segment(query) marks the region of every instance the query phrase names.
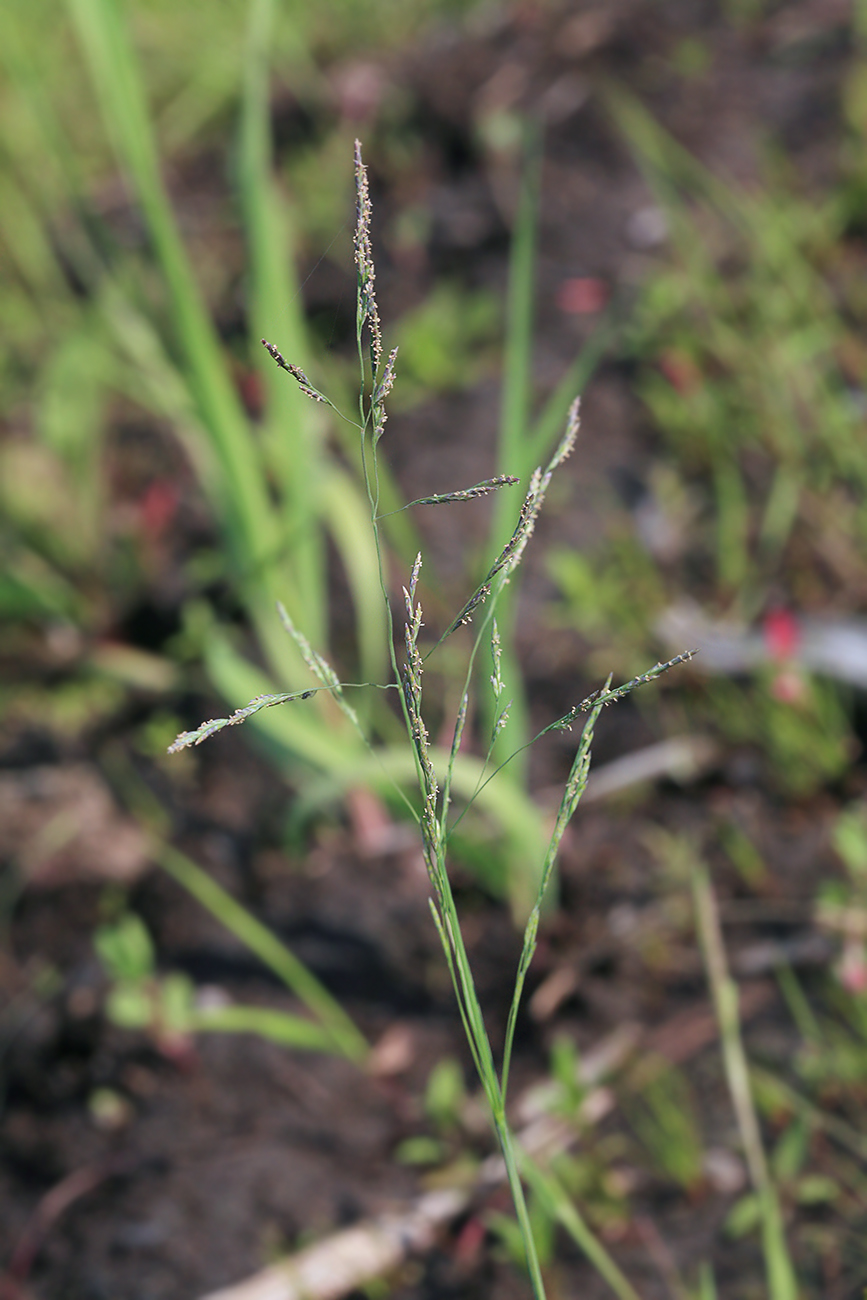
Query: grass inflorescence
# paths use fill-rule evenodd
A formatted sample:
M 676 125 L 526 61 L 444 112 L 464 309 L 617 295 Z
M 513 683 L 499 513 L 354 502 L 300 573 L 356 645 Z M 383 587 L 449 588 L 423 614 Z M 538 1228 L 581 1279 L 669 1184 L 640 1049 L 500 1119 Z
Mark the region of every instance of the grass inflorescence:
M 404 629 L 399 657 L 379 519 L 380 489 L 379 446 L 387 421 L 386 401 L 396 378 L 397 348 L 386 354 L 375 290 L 376 276 L 370 236 L 371 206 L 367 173 L 358 141 L 355 147 L 356 208 L 355 257 L 357 272 L 356 334 L 360 379 L 358 424 L 361 460 L 388 627 L 393 682 L 406 727 L 421 798 L 418 821 L 431 889 L 431 909 L 450 973 L 466 1037 L 482 1087 L 505 1165 L 534 1296 L 545 1297 L 542 1273 L 522 1181 L 524 1175 L 551 1200 L 558 1198 L 555 1183 L 517 1147 L 506 1113 L 507 1086 L 516 1025 L 524 984 L 536 947 L 543 901 L 551 881 L 562 837 L 586 786 L 595 726 L 603 708 L 692 657 L 693 651 L 682 654 L 612 689 L 610 677 L 603 687 L 539 733 L 570 727 L 583 713 L 586 717 L 537 882 L 516 974 L 501 1064 L 497 1066 L 479 1000 L 447 865 L 446 853 L 451 832 L 463 813 L 449 821 L 453 782 L 463 742 L 477 655 L 484 639 L 490 644 L 494 708 L 489 751 L 467 806 L 472 804 L 509 758 L 485 778 L 485 768 L 510 710 L 504 706 L 503 651 L 495 614 L 498 601 L 524 554 L 554 474 L 574 449 L 579 429 L 579 399 L 571 402 L 563 434 L 546 464 L 533 471 L 511 535 L 438 640 L 426 650 L 419 644 L 424 624 L 418 589 L 423 557 L 418 553 L 403 593 Z M 426 661 L 444 641 L 479 614 L 445 771 L 438 771 L 424 715 L 423 683 Z M 192 745 L 269 707 L 307 699 L 314 690 L 259 696 L 228 718 L 213 720 L 177 738 L 172 750 Z M 281 621 L 313 674 L 357 725 L 358 718 L 345 701 L 340 678 L 280 608 Z M 635 1294 L 588 1227 L 581 1222 L 570 1231 L 619 1296 Z M 516 476 L 504 472 L 467 488 L 418 498 L 414 506 L 465 502 L 520 482 Z M 286 361 L 276 346 L 263 340 L 267 352 L 311 400 L 330 403 L 297 364 Z

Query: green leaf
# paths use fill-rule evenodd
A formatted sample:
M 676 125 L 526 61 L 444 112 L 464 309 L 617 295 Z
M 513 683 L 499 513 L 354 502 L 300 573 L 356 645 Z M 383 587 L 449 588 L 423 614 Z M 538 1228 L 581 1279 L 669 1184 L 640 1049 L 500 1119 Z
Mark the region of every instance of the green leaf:
M 335 1039 L 332 1033 L 321 1025 L 290 1013 L 272 1009 L 242 1005 L 223 1007 L 197 1011 L 191 1016 L 190 1027 L 196 1032 L 237 1033 L 252 1034 L 265 1038 L 282 1046 L 298 1049 L 333 1052 L 335 1047 Z
M 443 1160 L 446 1149 L 443 1143 L 437 1139 L 425 1136 L 417 1136 L 405 1140 L 399 1144 L 394 1153 L 394 1158 L 398 1163 L 410 1165 L 434 1165 L 439 1163 Z
M 724 1228 L 726 1234 L 734 1239 L 738 1239 L 757 1230 L 762 1222 L 762 1208 L 759 1196 L 755 1193 L 748 1193 L 742 1197 L 734 1204 L 726 1217 Z
M 138 1030 L 148 1028 L 153 1022 L 153 1002 L 149 991 L 144 984 L 117 984 L 110 990 L 106 1002 L 106 1015 L 118 1027 L 129 1030 Z
M 94 937 L 94 944 L 98 955 L 106 971 L 113 980 L 132 983 L 151 977 L 154 969 L 154 948 L 148 932 L 139 917 L 131 913 L 126 913 L 115 923 L 97 928 Z

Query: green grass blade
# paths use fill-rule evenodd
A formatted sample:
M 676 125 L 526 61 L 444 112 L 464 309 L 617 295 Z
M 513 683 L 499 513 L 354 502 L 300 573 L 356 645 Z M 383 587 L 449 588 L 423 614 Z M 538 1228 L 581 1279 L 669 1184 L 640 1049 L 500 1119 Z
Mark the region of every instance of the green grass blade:
M 323 481 L 323 501 L 328 529 L 342 561 L 354 604 L 360 678 L 375 682 L 382 680 L 388 669 L 387 630 L 380 596 L 377 557 L 370 526 L 369 508 L 350 476 L 332 465 Z
M 703 1263 L 700 1269 L 698 1291 L 698 1300 L 717 1300 L 717 1291 L 715 1277 L 713 1269 L 711 1265 L 707 1263 Z
M 273 174 L 269 97 L 269 53 L 272 41 L 274 0 L 251 0 L 245 61 L 238 164 L 238 180 L 248 248 L 252 358 L 266 395 L 265 441 L 283 492 L 284 531 L 291 536 L 291 561 L 297 598 L 289 610 L 315 644 L 324 644 L 326 631 L 325 601 L 327 588 L 319 513 L 325 439 L 324 412 L 299 391 L 298 386 L 276 368 L 258 341 L 263 337 L 275 341 L 293 364 L 309 368 L 308 340 L 299 286 L 294 271 L 294 254 L 290 216 Z
M 283 1046 L 297 1049 L 334 1052 L 334 1040 L 331 1034 L 319 1024 L 277 1009 L 243 1005 L 231 1005 L 193 1012 L 190 1025 L 193 1032 L 240 1033 L 254 1034 Z
M 277 541 L 275 522 L 256 453 L 240 404 L 221 356 L 219 344 L 190 267 L 160 173 L 159 159 L 135 56 L 115 0 L 68 0 L 109 132 L 122 167 L 130 177 L 140 201 L 169 296 L 173 325 L 202 422 L 214 442 L 222 473 L 220 486 L 223 510 L 236 562 L 246 572 L 255 574 L 273 552 Z
M 316 978 L 269 929 L 265 927 L 187 856 L 168 844 L 156 841 L 152 850 L 161 867 L 270 968 L 319 1020 L 334 1049 L 353 1060 L 364 1060 L 368 1044 L 339 1004 Z
M 693 856 L 690 864 L 696 921 L 719 1029 L 726 1077 L 752 1183 L 758 1198 L 761 1212 L 763 1248 L 770 1300 L 797 1300 L 798 1286 L 786 1239 L 781 1208 L 767 1163 L 751 1086 L 749 1068 L 741 1034 L 737 985 L 730 976 L 716 902 L 707 868 Z
M 521 449 L 522 460 L 517 461 L 513 472 L 525 478 L 537 464 L 545 463 L 560 435 L 570 407 L 576 396 L 581 394 L 616 336 L 620 322 L 620 309 L 613 303 L 607 310 L 595 329 L 546 402 Z
M 511 245 L 506 316 L 507 320 L 497 459 L 497 474 L 516 474 L 522 472 L 514 466 L 524 463 L 523 446 L 528 434 L 532 396 L 532 364 L 537 226 L 542 152 L 539 126 L 528 121 L 525 125 L 524 166 L 518 212 Z M 493 542 L 502 544 L 507 538 L 512 511 L 509 501 L 503 498 L 494 504 Z

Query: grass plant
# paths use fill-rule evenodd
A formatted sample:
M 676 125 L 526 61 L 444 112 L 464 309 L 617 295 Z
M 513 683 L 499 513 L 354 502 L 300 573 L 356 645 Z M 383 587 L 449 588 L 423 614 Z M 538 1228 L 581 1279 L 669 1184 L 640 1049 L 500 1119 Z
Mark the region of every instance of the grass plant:
M 536 885 L 517 970 L 501 1063 L 498 1069 L 476 988 L 446 861 L 450 838 L 462 816 L 509 760 L 488 770 L 496 738 L 506 719 L 501 644 L 495 615 L 498 603 L 528 544 L 553 475 L 574 448 L 579 426 L 579 401 L 573 400 L 563 433 L 547 464 L 534 470 L 515 524 L 480 581 L 436 641 L 423 649 L 420 643 L 423 619 L 418 590 L 423 555 L 417 556 L 404 593 L 403 655 L 398 655 L 385 552 L 380 530 L 381 500 L 379 447 L 387 426 L 386 402 L 394 383 L 399 349 L 386 353 L 376 297 L 376 275 L 371 246 L 371 206 L 366 168 L 356 141 L 356 206 L 355 257 L 358 281 L 356 331 L 360 378 L 358 432 L 362 475 L 368 494 L 371 527 L 379 563 L 379 580 L 388 624 L 392 677 L 387 688 L 395 694 L 406 728 L 422 802 L 414 808 L 431 886 L 431 910 L 450 973 L 464 1030 L 505 1165 L 534 1296 L 544 1297 L 544 1281 L 521 1174 L 524 1157 L 517 1148 L 506 1110 L 509 1073 L 521 995 L 536 945 L 543 901 L 550 883 L 562 837 L 586 786 L 594 729 L 602 709 L 691 656 L 690 651 L 615 688 L 610 681 L 539 733 L 582 725 L 579 742 Z M 441 766 L 430 742 L 423 712 L 423 677 L 428 659 L 449 637 L 476 620 L 467 660 L 466 675 L 451 746 Z M 230 717 L 212 720 L 176 739 L 173 751 L 197 745 L 221 729 L 288 704 L 300 706 L 319 692 L 326 692 L 366 741 L 357 715 L 337 674 L 284 613 L 283 625 L 320 684 L 300 691 L 258 696 Z M 485 761 L 479 766 L 477 784 L 457 817 L 452 814 L 457 768 L 482 643 L 489 645 L 496 713 Z M 605 1276 L 616 1281 L 619 1296 L 632 1298 L 632 1292 L 575 1210 L 567 1211 L 551 1177 L 535 1171 L 532 1180 L 556 1218 L 563 1221 Z M 299 365 L 286 359 L 273 343 L 261 340 L 277 367 L 294 379 L 305 396 L 318 405 L 332 405 Z M 426 504 L 438 506 L 464 501 L 514 484 L 514 476 L 500 474 L 482 483 L 424 499 Z
M 166 187 L 159 147 L 168 121 L 202 127 L 216 107 L 192 102 L 204 89 L 196 80 L 155 119 L 147 97 L 153 71 L 143 66 L 116 0 L 67 0 L 111 148 L 141 210 L 150 247 L 146 256 L 127 256 L 98 221 L 73 217 L 62 244 L 63 261 L 52 251 L 53 213 L 63 202 L 86 214 L 88 175 L 68 131 L 79 129 L 78 118 L 63 120 L 34 67 L 24 15 L 6 14 L 4 55 L 34 146 L 50 160 L 49 183 L 35 190 L 28 223 L 45 256 L 38 264 L 22 242 L 13 204 L 0 218 L 18 266 L 33 288 L 50 278 L 58 302 L 53 315 L 73 331 L 57 351 L 45 424 L 54 443 L 7 468 L 10 533 L 4 540 L 6 571 L 0 586 L 0 611 L 32 618 L 61 617 L 89 630 L 99 611 L 84 607 L 83 594 L 105 583 L 101 469 L 100 414 L 117 390 L 172 424 L 222 533 L 226 563 L 214 553 L 207 573 L 226 578 L 242 604 L 266 669 L 254 665 L 220 618 L 206 617 L 207 600 L 189 601 L 186 621 L 211 683 L 236 708 L 253 696 L 301 689 L 306 674 L 302 657 L 287 645 L 275 608 L 279 600 L 315 645 L 328 645 L 325 551 L 332 543 L 340 557 L 352 599 L 359 679 L 381 681 L 387 659 L 387 631 L 378 594 L 377 561 L 362 491 L 331 445 L 335 414 L 286 382 L 257 345 L 249 356 L 265 395 L 258 428 L 244 410 Z M 273 48 L 286 40 L 272 0 L 251 0 L 247 11 L 235 176 L 247 252 L 249 313 L 252 337 L 279 335 L 284 349 L 306 371 L 316 366 L 292 259 L 299 223 L 274 175 L 269 115 L 269 78 Z M 535 420 L 530 419 L 536 212 L 540 153 L 538 131 L 528 127 L 524 188 L 513 241 L 499 461 L 513 460 L 525 487 L 534 464 L 551 456 L 572 395 L 585 381 L 606 342 L 604 329 L 576 361 Z M 500 597 L 501 646 L 514 703 L 495 740 L 494 759 L 518 749 L 500 791 L 485 788 L 477 800 L 488 838 L 499 837 L 503 863 L 499 887 L 510 894 L 516 914 L 527 912 L 533 892 L 522 872 L 545 843 L 538 814 L 526 795 L 521 765 L 529 734 L 512 643 L 513 591 Z M 263 743 L 301 790 L 300 809 L 340 796 L 367 759 L 358 735 L 322 692 L 307 710 L 281 710 L 252 719 Z M 414 539 L 408 516 L 388 508 L 397 501 L 385 465 L 379 468 L 384 530 L 406 550 Z M 407 773 L 405 752 L 384 745 L 367 779 L 387 794 Z M 474 762 L 459 755 L 451 779 L 466 799 L 480 782 Z M 371 697 L 358 707 L 374 710 L 366 724 L 388 739 L 391 715 Z M 67 263 L 88 292 L 87 320 L 63 279 Z M 504 544 L 507 516 L 495 509 L 490 546 Z M 82 560 L 72 574 L 66 534 L 76 537 Z M 80 489 L 70 501 L 61 484 L 71 472 Z M 104 144 L 97 140 L 92 149 L 105 164 Z M 494 887 L 497 873 L 488 868 L 484 883 Z
M 45 232 L 45 261 L 30 277 L 51 275 L 61 302 L 55 315 L 75 313 L 75 343 L 60 346 L 50 406 L 83 441 L 54 463 L 55 449 L 34 450 L 27 463 L 8 467 L 11 535 L 3 540 L 8 562 L 0 588 L 0 607 L 19 618 L 65 617 L 89 631 L 97 612 L 83 608 L 82 593 L 100 587 L 103 525 L 82 490 L 70 503 L 61 486 L 76 455 L 75 482 L 101 483 L 98 413 L 119 390 L 175 430 L 222 533 L 223 551 L 212 555 L 201 585 L 223 577 L 239 599 L 266 667 L 256 666 L 205 599 L 192 592 L 186 611 L 192 655 L 200 654 L 211 684 L 236 708 L 254 695 L 287 693 L 307 681 L 303 658 L 287 641 L 276 610 L 278 600 L 317 646 L 328 644 L 325 550 L 334 544 L 352 597 L 358 676 L 381 681 L 387 659 L 386 625 L 378 595 L 377 560 L 363 492 L 332 445 L 334 413 L 288 384 L 257 344 L 250 354 L 264 392 L 262 420 L 255 423 L 243 408 L 167 190 L 145 78 L 120 8 L 113 0 L 69 0 L 68 6 L 111 145 L 144 217 L 150 256 L 126 256 L 97 222 L 73 219 L 62 253 L 89 294 L 86 328 L 50 243 L 55 192 L 34 195 L 33 232 Z M 269 118 L 269 72 L 276 17 L 272 0 L 253 0 L 248 9 L 235 174 L 248 258 L 249 318 L 256 338 L 278 332 L 295 365 L 315 366 L 292 258 L 298 222 L 274 176 Z M 348 781 L 361 777 L 388 794 L 412 772 L 402 747 L 381 746 L 373 769 L 364 774 L 368 754 L 353 727 L 323 692 L 304 710 L 281 710 L 253 718 L 263 743 L 301 792 L 300 809 L 341 797 Z M 520 872 L 544 842 L 539 816 L 517 779 L 509 795 L 486 789 L 476 801 L 488 835 L 504 845 L 500 888 L 511 893 L 515 912 L 526 911 L 531 891 Z M 7 14 L 10 38 L 4 52 L 40 143 L 66 199 L 86 210 L 86 179 L 76 172 L 76 151 L 44 85 L 30 75 L 23 36 Z M 379 467 L 384 530 L 406 550 L 414 535 L 407 515 L 388 511 L 395 494 L 383 465 Z M 462 755 L 454 765 L 454 786 L 467 798 L 480 782 L 476 764 Z M 369 695 L 359 707 L 374 710 L 366 722 L 386 740 L 393 731 L 391 715 Z M 72 574 L 64 533 L 91 545 Z M 19 223 L 8 231 L 22 272 L 27 270 Z M 25 479 L 39 477 L 39 493 L 27 492 Z M 54 497 L 44 489 L 57 479 Z
M 508 1122 L 508 1087 L 519 1009 L 561 836 L 584 790 L 595 724 L 603 707 L 659 675 L 678 659 L 583 701 L 544 730 L 583 725 L 575 760 L 540 870 L 534 866 L 542 819 L 524 795 L 520 766 L 530 739 L 513 639 L 517 567 L 548 487 L 578 428 L 573 400 L 609 339 L 605 324 L 534 421 L 532 413 L 533 292 L 540 149 L 538 129 L 526 127 L 526 165 L 512 248 L 500 436 L 492 479 L 409 504 L 447 509 L 490 491 L 496 495 L 486 561 L 454 620 L 425 644 L 418 559 L 406 584 L 403 652 L 396 651 L 389 544 L 405 520 L 379 451 L 398 358 L 383 347 L 376 305 L 364 168 L 357 158 L 359 417 L 342 425 L 359 444 L 363 474 L 355 479 L 330 452 L 329 402 L 307 377 L 320 369 L 303 318 L 292 263 L 298 220 L 275 182 L 268 115 L 270 54 L 277 30 L 273 0 L 233 5 L 221 73 L 210 87 L 179 61 L 154 79 L 157 46 L 145 27 L 146 79 L 117 6 L 109 0 L 68 0 L 116 152 L 144 214 L 163 300 L 154 311 L 141 265 L 105 256 L 92 218 L 63 233 L 63 256 L 87 295 L 77 301 L 52 244 L 56 210 L 86 208 L 86 178 L 62 118 L 27 65 L 21 7 L 0 14 L 0 58 L 31 114 L 15 118 L 0 179 L 0 229 L 17 279 L 1 310 L 24 350 L 49 356 L 41 375 L 35 453 L 3 452 L 1 618 L 89 624 L 88 589 L 101 560 L 100 428 L 110 393 L 120 391 L 173 425 L 183 443 L 227 544 L 230 573 L 267 666 L 259 668 L 213 619 L 202 641 L 210 681 L 230 703 L 229 712 L 177 737 L 181 749 L 249 719 L 299 786 L 301 808 L 336 799 L 358 781 L 409 808 L 419 825 L 432 887 L 432 910 L 514 1198 L 517 1237 L 538 1297 L 554 1222 L 562 1226 L 620 1300 L 636 1295 L 578 1209 L 565 1179 L 518 1148 Z M 716 611 L 752 620 L 782 582 L 795 601 L 815 601 L 822 565 L 792 566 L 793 547 L 810 550 L 820 534 L 836 587 L 843 596 L 861 581 L 864 539 L 859 492 L 867 478 L 861 427 L 859 349 L 846 316 L 864 316 L 856 290 L 834 289 L 835 242 L 858 207 L 857 183 L 820 210 L 782 194 L 747 194 L 718 183 L 672 142 L 634 101 L 612 91 L 609 101 L 669 222 L 672 255 L 643 293 L 630 343 L 642 367 L 642 397 L 665 438 L 671 460 L 651 485 L 655 499 L 699 539 L 689 557 Z M 791 1300 L 798 1292 L 782 1216 L 801 1196 L 832 1201 L 838 1183 L 804 1172 L 807 1134 L 822 1133 L 862 1164 L 865 1148 L 857 1129 L 867 1030 L 862 994 L 839 995 L 835 1023 L 819 1024 L 790 972 L 779 973 L 806 1045 L 796 1065 L 817 1103 L 747 1062 L 712 886 L 702 865 L 693 864 L 694 900 L 732 1098 L 753 1187 L 740 1219 L 761 1229 L 770 1300 Z M 338 1052 L 363 1063 L 367 1046 L 341 1007 L 281 942 L 193 862 L 155 834 L 153 856 L 172 877 L 276 973 L 307 1010 L 307 1018 L 250 1006 L 200 1012 L 183 980 L 156 976 L 148 941 L 126 923 L 98 940 L 115 986 L 115 1019 L 156 1030 L 254 1032 L 293 1047 Z M 258 429 L 243 410 L 167 193 L 156 141 L 184 142 L 233 102 L 239 38 L 245 49 L 235 173 L 248 253 L 251 334 L 279 340 L 282 353 L 250 352 L 267 398 Z M 511 837 L 516 868 L 509 886 L 514 912 L 527 922 L 500 1061 L 493 1053 L 446 864 L 471 808 Z M 656 561 L 626 530 L 607 545 L 604 563 L 561 554 L 554 567 L 571 614 L 626 675 L 645 659 L 654 618 L 681 589 L 676 564 Z M 710 709 L 731 737 L 761 742 L 786 778 L 816 785 L 847 762 L 845 700 L 821 689 L 796 713 L 762 681 L 749 696 L 732 686 L 712 687 Z M 864 815 L 859 805 L 841 818 L 836 837 L 850 880 L 820 896 L 818 919 L 841 931 L 864 968 Z M 451 747 L 430 744 L 422 704 L 427 657 L 452 635 L 468 660 Z M 329 646 L 325 553 L 330 540 L 339 552 L 353 599 L 360 688 L 343 680 L 314 646 Z M 700 1154 L 666 1093 L 652 1098 L 645 1137 L 675 1181 L 694 1183 Z M 788 1108 L 795 1117 L 766 1157 L 756 1115 L 763 1105 L 768 1116 Z M 391 668 L 383 699 L 396 701 L 410 744 L 396 744 L 387 705 L 368 703 Z M 45 176 L 14 183 L 28 153 L 46 158 Z M 718 1294 L 709 1267 L 698 1284 L 703 1300 Z M 473 694 L 486 730 L 469 736 Z M 853 1199 L 864 1205 L 863 1176 L 853 1168 Z M 516 525 L 513 490 L 520 482 L 525 493 Z M 438 1114 L 457 1109 L 447 1095 Z
M 692 864 L 692 885 L 697 926 L 718 1024 L 726 1077 L 755 1197 L 760 1222 L 769 1300 L 798 1300 L 798 1283 L 786 1239 L 780 1201 L 764 1150 L 740 1026 L 737 987 L 729 972 L 717 907 L 707 868 L 696 859 Z

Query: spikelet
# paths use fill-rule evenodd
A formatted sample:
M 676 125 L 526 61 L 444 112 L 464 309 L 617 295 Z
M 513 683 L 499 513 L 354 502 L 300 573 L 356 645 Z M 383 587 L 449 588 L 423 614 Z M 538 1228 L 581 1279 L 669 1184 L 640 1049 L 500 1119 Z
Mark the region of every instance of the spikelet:
M 422 810 L 423 848 L 426 864 L 433 888 L 439 899 L 442 887 L 439 880 L 441 828 L 437 814 L 439 786 L 430 756 L 429 737 L 422 715 L 422 685 L 423 665 L 417 643 L 421 626 L 422 609 L 415 601 L 416 590 L 422 559 L 420 552 L 413 566 L 409 588 L 403 588 L 407 618 L 405 629 L 406 663 L 401 675 L 401 686 L 408 720 L 411 739 L 421 774 L 424 800 Z

